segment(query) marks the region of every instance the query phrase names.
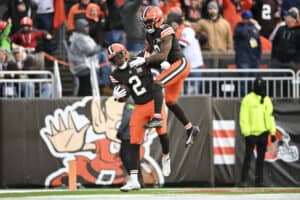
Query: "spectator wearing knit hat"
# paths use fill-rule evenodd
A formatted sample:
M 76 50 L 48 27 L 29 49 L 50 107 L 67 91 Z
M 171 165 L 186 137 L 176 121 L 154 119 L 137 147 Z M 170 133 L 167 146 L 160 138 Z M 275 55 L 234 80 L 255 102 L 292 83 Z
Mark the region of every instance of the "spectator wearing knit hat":
M 276 33 L 274 37 L 272 45 L 271 64 L 271 68 L 286 68 L 295 70 L 299 69 L 300 61 L 300 34 L 299 17 L 299 13 L 294 10 L 296 8 L 292 8 L 284 13 L 284 20 L 286 24 L 280 27 Z
M 219 13 L 219 8 L 217 3 L 213 1 L 211 1 L 207 6 L 209 17 L 208 19 L 200 19 L 196 24 L 194 28 L 197 34 L 201 34 L 201 32 L 203 32 L 207 33 L 208 37 L 208 41 L 207 43 L 203 45 L 203 49 L 210 50 L 219 51 L 223 51 L 232 50 L 233 48 L 233 42 L 231 29 L 229 24 Z
M 208 4 L 213 1 L 218 5 L 219 10 L 219 14 L 222 15 L 223 15 L 223 0 L 204 0 L 203 3 L 201 10 L 202 16 L 202 18 L 207 18 L 205 19 L 209 18 L 208 8 Z

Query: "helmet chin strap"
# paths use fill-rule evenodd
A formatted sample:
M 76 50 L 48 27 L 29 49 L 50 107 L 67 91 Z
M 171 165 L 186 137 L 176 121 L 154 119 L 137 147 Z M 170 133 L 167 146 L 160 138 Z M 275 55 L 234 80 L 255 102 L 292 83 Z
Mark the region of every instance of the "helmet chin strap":
M 124 62 L 121 66 L 117 67 L 122 70 L 123 70 L 127 68 L 127 62 Z

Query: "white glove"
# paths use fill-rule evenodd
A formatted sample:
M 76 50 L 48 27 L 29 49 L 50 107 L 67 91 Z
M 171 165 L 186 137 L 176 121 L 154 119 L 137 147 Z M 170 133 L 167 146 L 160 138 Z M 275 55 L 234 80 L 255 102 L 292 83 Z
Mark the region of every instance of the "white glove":
M 163 70 L 165 70 L 169 68 L 170 67 L 170 63 L 167 61 L 163 61 L 160 65 Z
M 145 62 L 145 58 L 143 57 L 136 57 L 136 59 L 132 60 L 129 64 L 130 68 L 135 68 L 144 64 Z
M 113 96 L 115 100 L 119 100 L 121 98 L 126 96 L 127 94 L 127 93 L 126 89 L 120 87 L 122 86 L 118 85 L 115 87 L 114 86 L 113 95 Z

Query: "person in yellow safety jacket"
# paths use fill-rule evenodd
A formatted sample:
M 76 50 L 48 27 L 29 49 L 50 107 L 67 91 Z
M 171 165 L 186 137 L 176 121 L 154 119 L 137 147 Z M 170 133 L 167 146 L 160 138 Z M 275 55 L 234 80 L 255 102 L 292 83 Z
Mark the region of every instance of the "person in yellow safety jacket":
M 250 163 L 253 156 L 253 151 L 256 144 L 257 156 L 256 160 L 255 177 L 255 186 L 258 187 L 264 186 L 263 179 L 263 173 L 265 153 L 266 151 L 268 139 L 269 134 L 271 134 L 271 141 L 275 142 L 276 138 L 275 135 L 276 129 L 275 124 L 275 120 L 273 114 L 273 105 L 270 97 L 266 96 L 265 91 L 265 81 L 259 77 L 255 79 L 253 91 L 247 94 L 242 100 L 240 111 L 240 126 L 242 134 L 245 138 L 245 143 L 246 147 L 245 156 L 242 169 L 242 174 L 241 179 L 240 186 L 244 187 L 248 185 L 247 181 L 249 168 L 250 168 Z

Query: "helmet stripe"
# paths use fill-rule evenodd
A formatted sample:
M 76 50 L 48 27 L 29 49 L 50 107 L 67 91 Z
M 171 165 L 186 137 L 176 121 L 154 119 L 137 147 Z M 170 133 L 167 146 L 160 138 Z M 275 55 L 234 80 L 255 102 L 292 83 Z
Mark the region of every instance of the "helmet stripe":
M 152 6 L 147 6 L 149 7 L 146 7 L 143 13 L 142 18 L 145 18 L 146 17 L 146 13 L 147 13 L 149 9 L 151 9 Z
M 112 55 L 113 53 L 112 45 L 111 44 L 108 48 L 109 54 Z

